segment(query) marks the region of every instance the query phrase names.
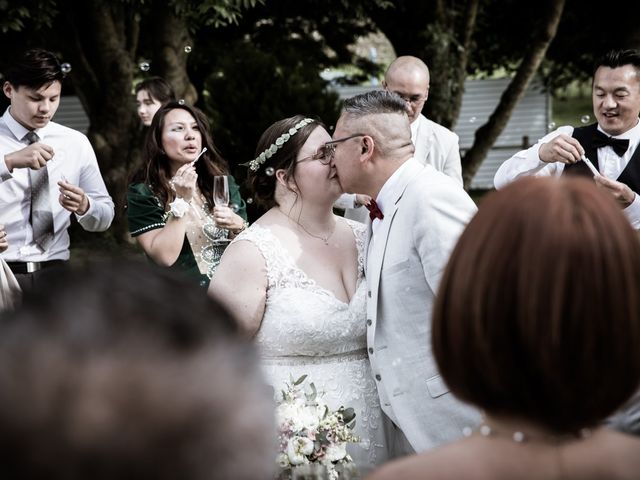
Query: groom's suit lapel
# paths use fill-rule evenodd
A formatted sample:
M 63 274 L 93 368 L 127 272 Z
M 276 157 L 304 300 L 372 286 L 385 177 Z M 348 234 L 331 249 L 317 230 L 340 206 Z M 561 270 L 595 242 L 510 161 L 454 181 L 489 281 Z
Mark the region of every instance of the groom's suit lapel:
M 367 248 L 367 254 L 366 263 L 367 267 L 366 274 L 369 279 L 369 286 L 371 294 L 371 299 L 377 304 L 380 278 L 384 260 L 385 253 L 387 248 L 390 229 L 398 209 L 399 203 L 409 183 L 416 173 L 423 169 L 422 165 L 412 163 L 403 171 L 394 193 L 394 201 L 387 206 L 385 206 L 384 217 L 381 224 L 377 230 L 371 248 Z M 370 240 L 371 232 L 371 225 L 369 225 L 369 238 Z

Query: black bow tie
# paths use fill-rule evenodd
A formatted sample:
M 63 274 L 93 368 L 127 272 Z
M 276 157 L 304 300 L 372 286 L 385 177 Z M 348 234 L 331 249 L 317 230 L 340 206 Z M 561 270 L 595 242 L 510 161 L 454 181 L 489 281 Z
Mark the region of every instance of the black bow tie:
M 606 146 L 611 146 L 616 154 L 619 156 L 623 156 L 627 150 L 629 145 L 629 139 L 615 139 L 603 133 L 598 130 L 594 134 L 592 139 L 592 143 L 595 148 L 600 148 Z

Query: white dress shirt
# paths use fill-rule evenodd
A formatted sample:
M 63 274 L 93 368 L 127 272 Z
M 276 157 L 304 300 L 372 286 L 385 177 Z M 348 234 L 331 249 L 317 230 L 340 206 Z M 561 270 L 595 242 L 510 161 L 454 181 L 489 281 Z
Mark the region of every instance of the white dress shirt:
M 496 189 L 500 189 L 519 178 L 525 176 L 533 175 L 540 176 L 560 176 L 564 170 L 565 164 L 560 162 L 546 163 L 539 158 L 539 149 L 542 144 L 547 143 L 559 135 L 563 133 L 569 136 L 573 134 L 574 126 L 562 126 L 539 140 L 536 144 L 526 150 L 520 151 L 501 165 L 495 175 L 494 182 Z M 629 147 L 623 156 L 618 156 L 611 146 L 605 146 L 598 149 L 598 165 L 600 173 L 604 176 L 614 180 L 618 178 L 628 164 L 640 142 L 640 122 L 635 127 L 622 134 L 612 137 L 616 139 L 629 139 Z M 637 191 L 632 204 L 622 210 L 634 229 L 640 229 L 640 199 Z M 606 134 L 598 125 L 598 130 Z
M 385 205 L 388 205 L 396 196 L 396 189 L 399 181 L 402 176 L 402 172 L 415 160 L 411 159 L 402 164 L 387 180 L 382 187 L 376 199 L 378 207 L 384 215 Z M 381 222 L 381 220 L 377 217 L 372 220 L 372 233 L 374 239 L 375 237 L 375 233 Z
M 55 154 L 48 164 L 49 185 L 54 224 L 54 239 L 47 251 L 43 252 L 33 242 L 33 232 L 29 222 L 30 202 L 30 186 L 27 168 L 15 168 L 9 173 L 5 160 L 5 155 L 25 148 L 29 144 L 24 137 L 30 131 L 15 120 L 8 109 L 0 119 L 0 223 L 5 225 L 9 246 L 0 256 L 7 261 L 28 261 L 67 260 L 69 256 L 69 237 L 67 231 L 70 224 L 70 212 L 60 205 L 58 181 L 66 179 L 66 181 L 83 189 L 89 200 L 89 208 L 84 215 L 76 215 L 78 222 L 86 231 L 105 231 L 110 225 L 114 216 L 114 204 L 106 189 L 94 152 L 86 136 L 77 131 L 50 121 L 46 126 L 35 131 L 38 135 L 41 143 L 51 146 Z

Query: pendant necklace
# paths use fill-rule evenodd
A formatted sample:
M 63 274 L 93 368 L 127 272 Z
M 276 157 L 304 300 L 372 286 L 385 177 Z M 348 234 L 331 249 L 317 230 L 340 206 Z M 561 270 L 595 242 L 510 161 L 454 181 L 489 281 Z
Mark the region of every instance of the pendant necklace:
M 277 209 L 290 220 L 294 221 L 305 233 L 312 237 L 323 241 L 325 245 L 329 246 L 329 240 L 335 232 L 336 227 L 336 223 L 334 223 L 333 227 L 330 233 L 326 237 L 319 235 L 314 234 L 310 232 L 299 222 L 295 219 L 287 215 L 279 208 Z

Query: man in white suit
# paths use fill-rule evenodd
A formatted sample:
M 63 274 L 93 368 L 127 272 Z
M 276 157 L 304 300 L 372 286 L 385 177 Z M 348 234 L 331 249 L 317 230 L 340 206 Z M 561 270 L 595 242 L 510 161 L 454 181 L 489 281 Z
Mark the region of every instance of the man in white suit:
M 346 192 L 362 192 L 372 197 L 381 213 L 369 223 L 367 245 L 366 276 L 368 292 L 367 305 L 367 331 L 368 351 L 386 421 L 386 428 L 392 457 L 419 452 L 461 437 L 463 428 L 479 424 L 479 413 L 453 398 L 439 376 L 431 349 L 431 310 L 440 277 L 457 238 L 476 210 L 476 206 L 459 184 L 429 165 L 424 166 L 412 157 L 414 152 L 405 102 L 397 95 L 386 91 L 374 91 L 345 100 L 334 134 L 334 140 L 327 145 L 341 185 Z
M 428 98 L 430 81 L 429 69 L 425 63 L 417 57 L 409 56 L 400 56 L 389 65 L 382 83 L 384 89 L 398 94 L 406 103 L 408 115 L 411 126 L 411 140 L 415 148 L 414 158 L 424 165 L 428 164 L 463 185 L 459 147 L 459 138 L 454 132 L 426 118 L 421 112 Z M 366 218 L 366 209 L 361 207 L 368 197 L 362 195 L 358 196 L 343 194 L 334 206 L 345 209 L 345 217 L 364 222 Z

